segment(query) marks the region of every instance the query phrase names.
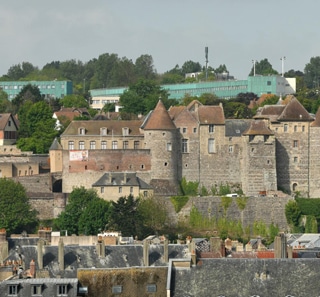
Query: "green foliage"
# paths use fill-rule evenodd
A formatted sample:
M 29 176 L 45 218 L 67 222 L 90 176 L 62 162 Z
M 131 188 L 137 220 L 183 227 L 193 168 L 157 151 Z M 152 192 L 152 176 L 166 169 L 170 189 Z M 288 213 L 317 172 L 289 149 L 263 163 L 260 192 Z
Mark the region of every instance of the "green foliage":
M 287 221 L 289 225 L 297 227 L 299 224 L 300 219 L 301 215 L 301 211 L 299 207 L 297 202 L 295 200 L 291 200 L 286 204 L 285 209 L 285 214 Z
M 189 197 L 187 196 L 172 196 L 170 199 L 170 200 L 172 203 L 175 209 L 176 213 L 179 213 L 182 208 L 186 205 L 189 200 Z
M 315 217 L 316 216 L 311 215 L 307 215 L 306 218 L 305 229 L 305 233 L 318 233 L 318 226 L 317 221 Z
M 15 109 L 15 111 L 19 113 L 20 112 L 20 108 L 24 103 L 28 102 L 35 103 L 43 100 L 42 96 L 39 89 L 36 85 L 28 84 L 24 86 L 19 93 L 12 101 L 12 103 Z
M 232 197 L 222 196 L 221 198 L 221 202 L 220 204 L 223 209 L 224 213 L 224 216 L 226 216 L 227 210 L 230 206 L 231 205 L 233 200 Z
M 186 179 L 184 176 L 180 182 L 180 187 L 182 194 L 182 195 L 197 196 L 198 194 L 199 182 L 186 181 Z
M 169 224 L 168 219 L 166 208 L 164 200 L 156 198 L 152 196 L 153 197 L 140 197 L 139 200 L 138 209 L 139 217 L 141 217 L 143 228 L 143 233 L 147 235 L 150 234 L 158 234 L 165 226 Z
M 69 234 L 78 234 L 96 235 L 99 231 L 103 230 L 105 226 L 109 221 L 111 206 L 110 202 L 108 202 L 99 198 L 95 190 L 91 189 L 88 190 L 83 187 L 73 189 L 68 198 L 68 203 L 66 206 L 65 211 L 62 212 L 56 220 L 56 224 L 60 230 L 68 230 Z
M 308 88 L 313 88 L 319 86 L 320 68 L 320 56 L 315 56 L 317 57 L 312 57 L 309 62 L 309 63 L 306 64 L 304 71 L 304 79 L 305 83 Z
M 40 101 L 34 104 L 28 100 L 21 107 L 19 111 L 20 128 L 19 131 L 19 138 L 17 142 L 17 146 L 23 151 L 32 151 L 40 154 L 44 153 L 48 153 L 50 147 L 54 138 L 56 137 L 58 133 L 55 129 L 55 119 L 52 118 L 52 110 L 45 101 Z
M 88 108 L 89 106 L 88 102 L 83 96 L 79 95 L 68 95 L 60 99 L 60 102 L 61 106 L 68 108 Z
M 279 73 L 275 70 L 273 68 L 269 61 L 265 57 L 265 59 L 256 62 L 255 65 L 255 74 L 262 75 L 272 75 L 277 74 Z M 252 76 L 254 73 L 254 71 L 253 66 L 249 75 L 250 76 Z
M 295 199 L 297 206 L 297 208 L 301 211 L 301 215 L 311 215 L 315 216 L 317 220 L 320 220 L 320 200 L 319 198 L 317 199 L 297 198 Z
M 200 196 L 208 196 L 209 194 L 209 193 L 205 186 L 202 186 L 200 190 Z
M 247 204 L 248 198 L 249 197 L 237 197 L 236 200 L 237 205 L 240 211 L 243 211 L 245 208 Z
M 177 104 L 176 100 L 168 99 L 168 92 L 160 87 L 160 85 L 155 82 L 151 80 L 140 79 L 138 82 L 130 86 L 120 97 L 120 105 L 123 106 L 121 112 L 127 112 L 137 114 L 146 114 L 150 111 L 154 109 L 160 98 L 167 109 L 172 105 L 176 105 Z
M 225 184 L 220 183 L 219 188 L 219 193 L 218 191 L 219 195 L 223 196 L 221 195 L 226 195 L 231 193 L 231 189 L 228 183 L 224 185 Z
M 17 233 L 21 233 L 22 231 L 26 231 L 29 233 L 34 232 L 37 225 L 38 225 L 37 212 L 34 210 L 32 210 L 27 196 L 24 188 L 21 184 L 5 178 L 0 178 L 0 207 L 1 211 L 0 222 L 0 228 L 5 228 L 8 234 Z
M 261 221 L 255 221 L 253 224 L 253 235 L 256 236 L 267 237 L 268 235 L 268 230 L 265 223 Z
M 110 218 L 110 222 L 107 227 L 114 230 L 121 231 L 123 236 L 137 236 L 139 237 L 143 236 L 143 231 L 141 227 L 143 224 L 141 215 L 138 211 L 139 203 L 139 199 L 135 199 L 132 195 L 125 197 L 120 197 L 116 202 L 112 200 L 112 205 L 113 207 Z

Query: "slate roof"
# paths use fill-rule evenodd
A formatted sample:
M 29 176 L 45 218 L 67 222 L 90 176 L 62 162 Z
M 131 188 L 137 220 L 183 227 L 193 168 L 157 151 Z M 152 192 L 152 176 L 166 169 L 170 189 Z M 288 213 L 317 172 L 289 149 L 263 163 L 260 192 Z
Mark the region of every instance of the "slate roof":
M 226 119 L 225 122 L 225 136 L 228 137 L 240 137 L 244 131 L 246 131 L 249 127 L 252 120 L 236 119 Z
M 159 100 L 157 105 L 154 110 L 150 113 L 145 122 L 144 125 L 143 129 L 146 130 L 170 130 L 177 129 L 171 119 L 168 112 L 165 107 L 162 101 L 160 100 Z
M 107 135 L 111 136 L 114 135 L 122 135 L 122 128 L 129 127 L 129 135 L 134 135 L 139 136 L 143 135 L 140 130 L 140 127 L 143 121 L 139 120 L 118 120 L 120 121 L 113 120 L 107 121 L 103 120 L 99 121 L 90 120 L 88 121 L 72 121 L 63 133 L 62 136 L 69 135 L 79 135 L 79 128 L 84 128 L 86 131 L 86 135 L 100 135 L 100 128 L 107 128 Z
M 62 150 L 62 146 L 61 145 L 58 141 L 57 138 L 55 138 L 49 149 L 49 151 L 52 150 Z
M 266 123 L 262 120 L 253 120 L 255 121 L 251 121 L 249 128 L 242 134 L 244 135 L 273 135 L 273 132 L 267 127 Z
M 152 187 L 148 184 L 138 177 L 137 178 L 136 173 L 111 172 L 113 173 L 106 173 L 102 175 L 100 179 L 92 185 L 93 187 L 108 186 L 117 186 L 121 185 L 126 186 L 137 186 L 141 189 L 152 189 Z M 126 180 L 124 183 L 124 177 L 126 174 Z

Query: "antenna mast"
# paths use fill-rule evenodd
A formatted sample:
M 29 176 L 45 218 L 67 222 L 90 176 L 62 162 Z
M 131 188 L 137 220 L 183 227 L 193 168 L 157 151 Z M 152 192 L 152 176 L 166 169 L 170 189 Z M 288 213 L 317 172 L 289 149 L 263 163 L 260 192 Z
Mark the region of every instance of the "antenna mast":
M 205 47 L 205 57 L 206 61 L 205 59 L 206 65 L 206 70 L 205 68 L 206 74 L 205 73 L 206 77 L 205 75 L 206 79 L 207 82 L 208 77 L 208 47 Z

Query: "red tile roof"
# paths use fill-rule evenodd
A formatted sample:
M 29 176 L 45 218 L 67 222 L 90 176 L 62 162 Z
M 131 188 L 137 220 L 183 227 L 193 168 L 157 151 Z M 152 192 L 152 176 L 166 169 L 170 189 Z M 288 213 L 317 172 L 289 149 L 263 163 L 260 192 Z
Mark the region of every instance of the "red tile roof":
M 169 115 L 169 114 L 161 100 L 160 99 L 157 105 L 146 120 L 146 122 L 144 126 L 144 130 L 169 130 L 176 129 L 176 128 Z

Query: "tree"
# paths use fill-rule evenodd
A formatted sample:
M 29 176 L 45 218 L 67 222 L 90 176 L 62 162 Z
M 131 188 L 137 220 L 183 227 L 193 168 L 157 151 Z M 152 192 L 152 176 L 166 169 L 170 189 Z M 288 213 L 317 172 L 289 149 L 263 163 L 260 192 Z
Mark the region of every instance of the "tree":
M 142 222 L 141 217 L 138 212 L 139 200 L 134 198 L 131 194 L 127 197 L 120 197 L 116 202 L 112 200 L 112 209 L 110 217 L 110 224 L 108 225 L 109 229 L 117 230 L 121 232 L 123 236 L 142 236 L 141 220 Z
M 68 199 L 68 203 L 66 206 L 65 211 L 62 212 L 56 220 L 56 224 L 60 230 L 67 230 L 71 234 L 78 234 L 84 233 L 88 235 L 95 235 L 104 228 L 106 224 L 108 224 L 109 217 L 109 213 L 111 205 L 110 202 L 103 200 L 99 197 L 94 189 L 85 189 L 84 187 L 74 188 L 70 194 Z
M 182 65 L 181 72 L 184 77 L 186 73 L 190 73 L 199 72 L 203 69 L 202 68 L 199 62 L 195 62 L 190 60 L 188 61 L 187 61 Z
M 17 142 L 17 146 L 24 151 L 32 151 L 35 153 L 47 153 L 52 142 L 59 132 L 55 130 L 55 119 L 52 118 L 52 110 L 46 102 L 42 101 L 32 104 L 29 100 L 21 107 L 19 113 L 20 127 L 19 134 L 19 138 Z
M 16 111 L 17 112 L 19 112 L 20 107 L 26 102 L 29 101 L 33 103 L 39 102 L 39 101 L 43 100 L 43 98 L 38 87 L 36 85 L 28 84 L 24 86 L 16 97 L 12 100 L 12 104 L 13 104 Z
M 313 57 L 311 58 L 309 63 L 307 64 L 306 65 L 304 71 L 304 79 L 305 83 L 308 88 L 318 88 L 320 84 L 320 56 L 316 56 L 318 57 Z
M 168 92 L 160 87 L 161 86 L 153 81 L 140 79 L 136 84 L 130 86 L 120 97 L 120 105 L 124 107 L 120 111 L 123 112 L 138 114 L 146 114 L 156 106 L 156 105 L 160 98 L 168 109 L 171 105 L 175 105 L 177 101 L 168 99 Z
M 168 218 L 165 204 L 163 199 L 157 199 L 153 196 L 151 197 L 146 197 L 140 198 L 138 206 L 138 212 L 142 219 L 143 225 L 143 231 L 145 235 L 152 234 L 159 234 L 160 231 L 164 229 L 164 228 L 168 223 Z
M 254 74 L 254 68 L 255 66 L 255 74 L 262 75 L 269 75 L 278 74 L 278 72 L 272 68 L 272 66 L 268 60 L 268 59 L 264 58 L 266 59 L 261 60 L 260 62 L 256 62 L 254 67 L 253 66 L 249 75 L 249 76 L 253 76 Z
M 79 95 L 68 95 L 60 99 L 60 102 L 61 106 L 68 108 L 89 108 L 89 105 L 87 101 L 83 96 Z
M 292 226 L 295 231 L 298 227 L 300 222 L 301 212 L 298 205 L 296 201 L 292 200 L 285 205 L 285 214 L 288 224 Z
M 24 78 L 29 75 L 33 72 L 37 70 L 39 70 L 38 69 L 28 62 L 24 62 L 21 64 L 19 64 L 11 66 L 8 71 L 7 74 L 10 80 L 19 80 L 22 78 Z
M 0 178 L 0 207 L 1 211 L 0 220 L 0 228 L 5 228 L 8 234 L 17 233 L 21 233 L 22 231 L 33 232 L 38 224 L 37 213 L 35 210 L 32 210 L 25 190 L 23 186 L 19 183 L 17 183 L 12 180 L 4 178 Z
M 1 89 L 0 90 L 0 113 L 12 113 L 13 111 L 12 103 L 11 102 L 8 98 L 8 94 Z
M 156 75 L 156 71 L 155 71 L 153 63 L 153 59 L 151 55 L 145 55 L 142 55 L 136 59 L 135 64 L 135 72 L 138 79 L 143 79 L 150 80 L 155 79 Z

